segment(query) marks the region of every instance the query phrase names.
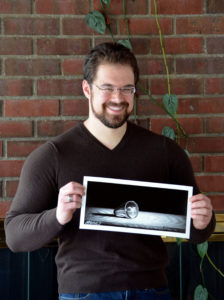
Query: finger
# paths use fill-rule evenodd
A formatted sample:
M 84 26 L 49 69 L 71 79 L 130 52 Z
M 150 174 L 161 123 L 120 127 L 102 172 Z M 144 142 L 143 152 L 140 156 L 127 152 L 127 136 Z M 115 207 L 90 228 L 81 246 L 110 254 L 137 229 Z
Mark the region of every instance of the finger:
M 80 195 L 74 194 L 67 194 L 69 195 L 64 195 L 63 200 L 63 202 L 68 203 L 76 202 L 81 203 L 82 201 L 82 197 Z
M 195 209 L 191 211 L 191 216 L 192 218 L 196 216 L 200 216 L 209 217 L 211 216 L 211 210 L 205 208 L 201 208 L 199 209 Z
M 193 209 L 196 208 L 194 209 L 199 208 L 206 208 L 210 210 L 212 210 L 212 206 L 210 202 L 210 201 L 201 200 L 199 201 L 194 202 L 191 204 L 191 208 Z
M 202 201 L 206 201 L 211 202 L 210 197 L 209 199 L 206 195 L 202 194 L 199 194 L 195 195 L 189 198 L 189 201 L 193 203 L 194 202 L 204 200 Z
M 66 195 L 67 195 L 71 193 L 72 194 L 74 193 L 83 194 L 85 190 L 85 187 L 82 185 L 76 182 L 70 182 L 64 186 L 60 189 L 60 193 L 61 192 Z

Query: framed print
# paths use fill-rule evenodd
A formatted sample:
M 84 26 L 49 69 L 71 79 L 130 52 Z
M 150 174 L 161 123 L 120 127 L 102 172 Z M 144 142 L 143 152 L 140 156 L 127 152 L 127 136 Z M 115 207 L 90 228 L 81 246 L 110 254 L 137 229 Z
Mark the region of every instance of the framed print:
M 80 228 L 85 229 L 124 232 L 139 234 L 158 235 L 185 238 L 189 238 L 191 218 L 190 217 L 190 203 L 188 200 L 192 195 L 193 191 L 193 187 L 189 186 L 159 183 L 118 179 L 97 177 L 93 177 L 85 176 L 83 182 L 86 189 L 86 193 L 82 202 L 80 218 Z

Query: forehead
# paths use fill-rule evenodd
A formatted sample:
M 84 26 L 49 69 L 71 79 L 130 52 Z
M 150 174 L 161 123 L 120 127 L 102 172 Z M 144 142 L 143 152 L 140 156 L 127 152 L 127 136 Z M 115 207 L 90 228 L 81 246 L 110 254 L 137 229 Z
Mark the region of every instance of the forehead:
M 96 74 L 94 81 L 98 83 L 99 84 L 104 84 L 106 83 L 114 85 L 121 85 L 121 86 L 130 84 L 134 85 L 134 73 L 130 65 L 114 64 L 107 63 L 103 63 L 98 66 Z

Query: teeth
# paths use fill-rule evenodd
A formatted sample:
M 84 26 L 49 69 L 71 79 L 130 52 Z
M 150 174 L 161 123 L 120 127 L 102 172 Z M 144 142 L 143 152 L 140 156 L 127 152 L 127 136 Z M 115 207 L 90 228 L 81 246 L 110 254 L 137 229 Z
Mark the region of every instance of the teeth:
M 114 107 L 108 107 L 113 110 L 118 111 L 122 109 L 122 107 L 116 107 L 118 106 Z

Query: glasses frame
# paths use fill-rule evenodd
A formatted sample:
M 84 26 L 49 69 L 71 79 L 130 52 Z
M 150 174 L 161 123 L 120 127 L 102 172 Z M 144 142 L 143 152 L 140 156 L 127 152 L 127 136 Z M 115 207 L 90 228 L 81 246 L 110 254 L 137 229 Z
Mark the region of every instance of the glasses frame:
M 136 89 L 133 85 L 133 87 L 125 87 L 128 88 L 131 90 L 129 91 L 133 91 L 129 94 L 125 94 L 123 90 L 124 89 L 126 88 L 118 88 L 113 86 L 109 86 L 104 88 L 97 86 L 99 85 L 94 84 L 92 84 L 96 87 L 101 91 L 103 92 L 101 93 L 109 94 L 113 94 L 114 92 L 118 92 L 118 91 L 124 96 L 131 96 L 135 94 L 136 93 Z M 112 91 L 108 91 L 107 88 L 110 88 L 111 90 Z

